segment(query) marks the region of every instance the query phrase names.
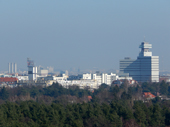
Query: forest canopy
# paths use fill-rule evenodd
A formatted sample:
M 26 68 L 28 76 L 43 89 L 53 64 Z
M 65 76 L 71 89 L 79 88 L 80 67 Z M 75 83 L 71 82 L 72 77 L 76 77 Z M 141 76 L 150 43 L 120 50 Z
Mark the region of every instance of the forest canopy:
M 64 127 L 82 127 L 98 127 L 102 126 L 113 127 L 150 127 L 157 127 L 170 126 L 170 100 L 163 100 L 156 94 L 158 93 L 162 96 L 170 97 L 170 88 L 169 84 L 164 82 L 158 83 L 145 83 L 135 86 L 129 86 L 129 84 L 124 84 L 120 87 L 116 86 L 109 86 L 103 83 L 97 90 L 91 91 L 87 89 L 80 89 L 76 86 L 71 87 L 67 89 L 62 87 L 60 84 L 56 83 L 49 87 L 43 88 L 40 86 L 28 86 L 18 87 L 11 89 L 5 87 L 1 89 L 0 94 L 0 126 L 7 126 L 11 127 L 16 126 L 21 126 L 28 127 L 26 126 L 36 127 L 40 126 L 49 127 L 57 126 Z M 146 101 L 143 97 L 143 92 L 150 92 L 158 97 Z M 91 97 L 89 100 L 89 95 Z

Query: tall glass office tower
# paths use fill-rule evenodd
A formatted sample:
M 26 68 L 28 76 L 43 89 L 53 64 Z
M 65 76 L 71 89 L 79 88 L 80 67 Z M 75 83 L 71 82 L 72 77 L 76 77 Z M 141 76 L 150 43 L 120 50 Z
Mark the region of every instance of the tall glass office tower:
M 136 60 L 133 60 L 128 57 L 122 60 L 120 60 L 120 76 L 129 76 L 133 78 L 135 80 L 139 82 L 145 82 L 149 81 L 154 82 L 159 82 L 159 56 L 152 56 L 152 52 L 148 50 L 152 48 L 152 44 L 150 44 L 147 42 L 142 42 L 139 48 L 141 48 L 139 55 Z

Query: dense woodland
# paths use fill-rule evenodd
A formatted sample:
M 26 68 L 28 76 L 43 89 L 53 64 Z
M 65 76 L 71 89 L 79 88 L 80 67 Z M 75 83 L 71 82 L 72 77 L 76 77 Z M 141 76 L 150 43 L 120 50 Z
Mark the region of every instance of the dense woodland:
M 109 127 L 160 127 L 170 126 L 170 100 L 161 100 L 161 98 L 157 97 L 154 99 L 147 101 L 142 96 L 143 92 L 150 92 L 155 95 L 159 92 L 161 96 L 170 97 L 170 88 L 169 84 L 163 81 L 160 83 L 145 83 L 132 86 L 125 81 L 120 87 L 116 86 L 110 86 L 103 84 L 97 89 L 92 92 L 87 89 L 81 90 L 77 86 L 73 86 L 67 89 L 63 87 L 57 83 L 49 87 L 43 88 L 40 86 L 29 86 L 17 87 L 12 89 L 8 88 L 2 88 L 0 91 L 0 126 L 7 127 L 25 127 L 29 126 L 34 127 L 98 127 L 104 126 Z M 91 95 L 92 99 L 87 98 Z

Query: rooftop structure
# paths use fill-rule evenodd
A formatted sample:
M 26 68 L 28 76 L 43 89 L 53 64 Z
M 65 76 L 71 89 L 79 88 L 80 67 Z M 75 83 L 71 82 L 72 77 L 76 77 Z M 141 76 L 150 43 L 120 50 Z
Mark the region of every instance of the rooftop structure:
M 142 42 L 140 46 L 138 47 L 141 48 L 141 52 L 139 53 L 139 57 L 141 57 L 152 56 L 152 52 L 148 49 L 151 49 L 152 48 L 152 44 L 150 44 L 147 42 Z

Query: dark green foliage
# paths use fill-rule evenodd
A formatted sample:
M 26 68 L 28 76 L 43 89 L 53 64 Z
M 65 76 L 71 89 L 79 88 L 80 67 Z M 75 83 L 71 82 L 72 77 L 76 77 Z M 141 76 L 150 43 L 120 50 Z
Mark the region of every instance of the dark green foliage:
M 170 112 L 169 108 L 165 104 L 166 102 L 159 103 L 155 103 L 155 104 L 148 107 L 146 104 L 141 101 L 135 101 L 133 109 L 129 108 L 128 103 L 122 100 L 111 101 L 110 105 L 105 103 L 101 104 L 95 102 L 78 104 L 68 104 L 65 108 L 62 104 L 53 103 L 50 105 L 40 104 L 36 102 L 32 101 L 23 101 L 18 104 L 10 102 L 5 103 L 0 105 L 0 126 L 23 126 L 25 127 L 30 126 L 37 127 L 37 126 L 41 127 L 70 126 L 78 127 L 85 126 L 83 127 L 94 126 L 121 127 L 125 124 L 133 125 L 137 126 L 137 124 L 140 126 L 149 126 L 153 127 L 168 126 L 170 125 Z M 134 123 L 134 119 L 135 119 L 137 123 Z
M 160 85 L 160 93 L 164 95 L 168 95 L 168 86 L 170 86 L 166 83 L 164 82 L 166 81 L 162 81 Z
M 159 97 L 155 97 L 152 101 L 153 103 L 157 103 L 161 102 L 161 98 Z
M 143 109 L 142 104 L 141 102 L 136 102 L 134 106 L 135 112 L 134 111 L 134 116 L 139 124 L 141 125 L 142 123 L 146 123 L 146 115 Z
M 104 84 L 101 84 L 97 90 L 96 89 L 94 95 L 95 93 L 95 95 L 103 91 L 107 88 L 109 88 L 109 86 L 108 85 L 103 83 Z
M 170 111 L 168 107 L 164 107 L 163 109 L 163 113 L 165 118 L 165 125 L 169 126 L 170 124 Z
M 9 92 L 7 91 L 5 87 L 3 87 L 0 92 L 0 98 L 4 100 L 6 100 L 9 96 Z
M 37 102 L 31 101 L 25 101 L 27 102 L 22 102 L 19 104 L 7 102 L 6 104 L 0 105 L 0 116 L 1 114 L 0 125 L 3 126 L 27 126 L 42 126 L 46 127 L 57 126 L 72 126 L 76 127 L 87 126 L 111 126 L 120 127 L 122 126 L 122 122 L 119 115 L 115 112 L 107 114 L 103 112 L 102 108 L 103 109 L 109 108 L 109 113 L 111 109 L 109 105 L 105 104 L 104 105 L 100 105 L 96 103 L 92 104 L 88 103 L 78 104 L 71 104 L 67 105 L 64 109 L 63 105 L 55 104 L 50 105 L 38 104 Z
M 155 126 L 159 127 L 163 125 L 164 125 L 165 119 L 162 114 L 161 110 L 162 110 L 160 106 L 158 104 L 156 104 L 154 105 L 153 106 L 151 109 L 152 111 L 151 120 L 151 125 L 157 127 Z
M 131 95 L 126 93 L 125 91 L 124 91 L 121 96 L 121 99 L 126 100 L 131 99 Z
M 164 79 L 161 83 L 146 83 L 148 82 L 142 83 L 142 86 L 141 86 L 143 90 L 143 92 L 150 92 L 156 94 L 156 92 L 158 92 L 162 95 L 170 95 L 170 88 L 168 83 L 165 83 Z
M 166 100 L 162 100 L 158 97 L 145 103 L 142 101 L 134 101 L 134 97 L 141 97 L 142 92 L 150 92 L 155 95 L 158 92 L 164 95 L 170 96 L 170 89 L 169 84 L 163 82 L 159 83 L 144 83 L 138 86 L 128 87 L 128 84 L 126 83 L 120 87 L 116 86 L 110 86 L 103 84 L 93 93 L 86 89 L 83 90 L 78 88 L 77 86 L 73 86 L 67 89 L 56 83 L 49 87 L 45 88 L 38 86 L 27 86 L 19 87 L 11 89 L 2 88 L 0 92 L 0 101 L 3 101 L 4 104 L 0 103 L 0 126 L 7 126 L 11 127 L 16 126 L 30 127 L 28 126 L 37 127 L 54 127 L 58 126 L 65 127 L 99 127 L 103 126 L 112 127 L 133 126 L 150 127 L 157 127 L 170 126 L 170 101 Z M 29 101 L 23 101 L 19 100 L 11 102 L 11 98 L 23 98 L 27 96 L 31 98 Z M 48 100 L 53 99 L 50 103 L 44 103 L 43 97 Z M 92 96 L 92 101 L 87 100 L 87 96 Z M 80 101 L 73 102 L 75 98 Z
M 43 95 L 52 97 L 56 98 L 63 95 L 68 95 L 75 96 L 79 98 L 83 97 L 84 96 L 92 95 L 92 93 L 88 90 L 86 89 L 82 90 L 84 89 L 79 89 L 79 87 L 75 86 L 73 86 L 68 89 L 63 87 L 59 84 L 58 83 L 54 83 L 52 86 L 46 87 L 44 88 L 40 86 L 26 86 L 26 85 L 21 87 L 17 87 L 12 89 L 6 90 L 6 88 L 2 88 L 0 92 L 0 99 L 6 100 L 9 97 L 19 96 L 23 96 L 30 95 L 30 97 L 35 98 L 38 96 L 42 96 Z

